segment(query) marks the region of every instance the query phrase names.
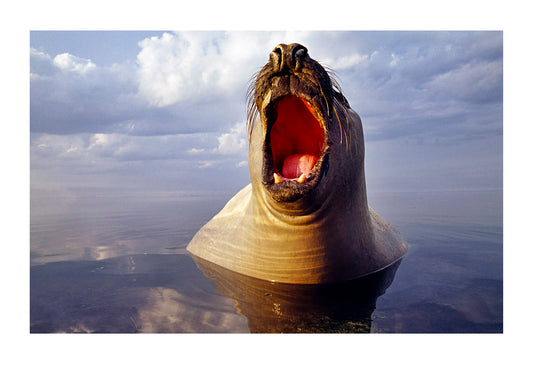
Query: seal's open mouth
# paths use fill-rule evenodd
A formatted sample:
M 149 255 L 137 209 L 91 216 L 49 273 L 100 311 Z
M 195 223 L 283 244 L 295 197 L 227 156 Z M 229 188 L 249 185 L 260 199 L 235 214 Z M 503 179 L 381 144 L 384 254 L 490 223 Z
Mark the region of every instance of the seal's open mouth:
M 271 128 L 270 137 L 270 143 L 274 173 L 274 183 L 280 183 L 286 180 L 295 180 L 299 183 L 306 182 L 322 152 L 324 144 L 324 133 L 319 121 L 314 115 L 315 109 L 309 102 L 300 97 L 294 96 L 285 96 L 275 104 L 274 109 L 276 116 L 275 121 Z
M 265 147 L 263 158 L 263 183 L 274 199 L 280 202 L 292 202 L 304 196 L 317 186 L 328 169 L 327 144 L 327 131 L 320 108 L 321 107 L 316 98 L 310 101 L 303 97 L 290 94 L 276 99 L 266 105 L 264 115 L 266 131 Z

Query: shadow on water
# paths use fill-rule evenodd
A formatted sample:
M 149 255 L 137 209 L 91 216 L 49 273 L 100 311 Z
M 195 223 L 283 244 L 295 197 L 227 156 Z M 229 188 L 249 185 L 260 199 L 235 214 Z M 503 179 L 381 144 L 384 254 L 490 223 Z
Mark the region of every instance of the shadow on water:
M 247 317 L 249 330 L 254 333 L 369 333 L 372 325 L 372 314 L 376 306 L 377 298 L 383 294 L 392 282 L 401 260 L 381 271 L 363 278 L 344 283 L 317 285 L 301 285 L 274 283 L 250 277 L 233 272 L 209 262 L 193 256 L 202 272 L 217 285 L 217 292 L 234 300 L 237 311 Z

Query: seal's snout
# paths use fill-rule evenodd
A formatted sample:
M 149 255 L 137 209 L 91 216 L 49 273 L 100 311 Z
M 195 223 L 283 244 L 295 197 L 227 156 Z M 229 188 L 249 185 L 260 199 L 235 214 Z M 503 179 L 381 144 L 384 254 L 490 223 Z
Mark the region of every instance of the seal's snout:
M 298 71 L 302 65 L 302 61 L 307 54 L 307 48 L 300 44 L 296 43 L 288 44 L 280 44 L 274 48 L 270 55 L 272 62 L 272 67 L 275 72 L 294 71 Z

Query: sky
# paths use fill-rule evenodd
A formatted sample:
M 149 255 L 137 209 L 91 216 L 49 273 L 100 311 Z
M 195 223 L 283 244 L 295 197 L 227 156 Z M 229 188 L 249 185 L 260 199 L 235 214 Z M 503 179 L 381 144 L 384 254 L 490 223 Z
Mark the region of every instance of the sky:
M 268 60 L 269 52 L 279 43 L 299 42 L 308 47 L 310 56 L 333 70 L 352 108 L 361 116 L 366 140 L 366 178 L 369 192 L 393 191 L 485 189 L 503 188 L 503 33 L 499 31 L 474 32 L 372 31 L 367 32 L 345 31 L 262 32 L 227 31 L 177 31 L 107 32 L 31 31 L 30 36 L 30 184 L 32 195 L 70 195 L 81 190 L 149 191 L 182 194 L 218 191 L 235 192 L 248 183 L 245 94 L 251 78 Z

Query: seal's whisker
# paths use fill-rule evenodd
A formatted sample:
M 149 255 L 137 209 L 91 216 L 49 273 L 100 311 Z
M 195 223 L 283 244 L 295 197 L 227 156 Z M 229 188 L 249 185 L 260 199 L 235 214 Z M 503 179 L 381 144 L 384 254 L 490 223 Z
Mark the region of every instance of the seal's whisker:
M 249 141 L 251 140 L 252 130 L 253 123 L 254 123 L 257 117 L 259 112 L 255 103 L 252 103 L 249 107 L 247 114 L 246 124 Z
M 312 83 L 320 90 L 320 94 L 321 96 L 324 100 L 326 106 L 327 114 L 328 118 L 330 115 L 330 100 L 329 102 L 323 90 L 322 85 L 315 80 L 311 75 L 307 75 L 306 78 L 307 79 Z
M 341 90 L 341 89 L 336 72 L 325 65 L 325 69 L 329 77 L 333 91 L 334 110 L 337 106 L 341 109 L 345 119 L 346 120 L 345 125 L 341 122 L 338 114 L 336 110 L 335 111 L 341 129 L 347 141 L 348 148 L 350 147 L 349 142 L 350 141 L 347 134 L 348 130 L 347 127 L 351 127 L 351 123 L 349 121 L 348 111 L 349 105 Z M 342 138 L 341 141 L 342 144 Z
M 329 102 L 326 97 L 321 87 L 320 86 L 320 91 L 321 95 L 324 99 L 324 101 L 326 104 L 327 110 L 327 114 L 329 118 L 330 115 L 330 106 Z
M 340 131 L 341 129 L 341 135 L 340 133 L 341 138 L 340 143 L 341 145 L 343 142 L 343 135 L 344 133 L 344 138 L 346 138 L 347 147 L 349 147 L 349 143 L 347 135 L 346 130 L 343 124 L 340 120 L 338 113 L 336 109 L 336 106 L 333 107 L 339 126 Z
M 257 71 L 259 72 L 254 73 L 248 81 L 248 88 L 246 94 L 247 109 L 246 118 L 246 124 L 249 140 L 251 140 L 252 126 L 258 114 L 258 111 L 255 99 L 255 86 L 258 79 L 260 75 L 261 71 Z

